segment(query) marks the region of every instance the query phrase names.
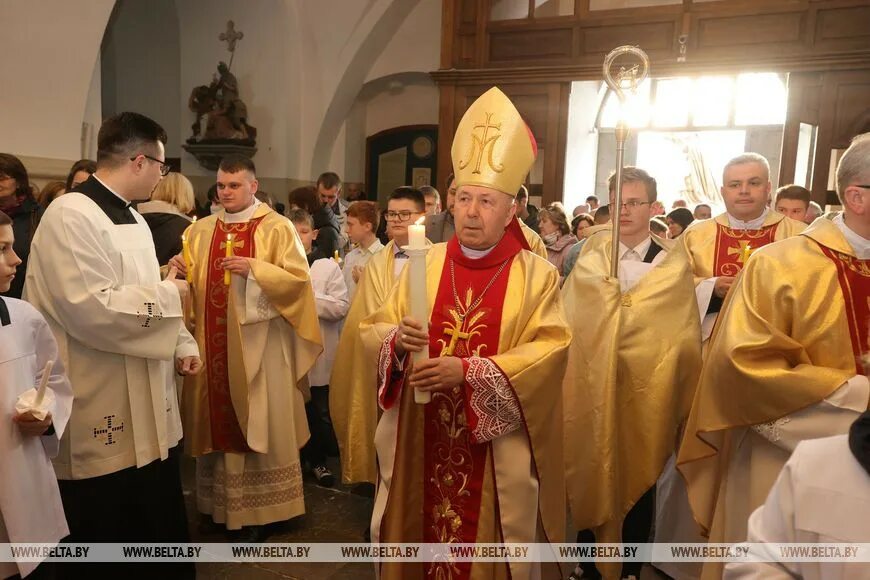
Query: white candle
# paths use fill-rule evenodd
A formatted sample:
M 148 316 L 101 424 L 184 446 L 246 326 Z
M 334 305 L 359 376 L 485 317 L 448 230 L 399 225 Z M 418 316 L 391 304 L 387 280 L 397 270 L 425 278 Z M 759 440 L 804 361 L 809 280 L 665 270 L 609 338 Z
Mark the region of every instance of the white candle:
M 50 360 L 46 362 L 37 391 L 37 395 L 34 405 L 38 410 L 43 400 L 53 367 L 53 361 Z
M 422 222 L 425 218 L 421 217 L 416 224 L 409 226 L 409 245 L 405 248 L 409 256 L 409 295 L 410 315 L 422 324 L 423 331 L 428 333 L 428 301 L 426 279 L 426 255 L 428 251 L 425 235 L 425 227 Z M 431 401 L 431 392 L 415 390 L 415 402 L 419 404 L 425 404 Z M 413 353 L 412 358 L 416 366 L 429 358 L 428 345 L 420 352 Z
M 425 218 L 421 217 L 417 223 L 409 226 L 409 240 L 408 249 L 421 249 L 426 247 L 425 226 L 422 222 L 423 222 Z

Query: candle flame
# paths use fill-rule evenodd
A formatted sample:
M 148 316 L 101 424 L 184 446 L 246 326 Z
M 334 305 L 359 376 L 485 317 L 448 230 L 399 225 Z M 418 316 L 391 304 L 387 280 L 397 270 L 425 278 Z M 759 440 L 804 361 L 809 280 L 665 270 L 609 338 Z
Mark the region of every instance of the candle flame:
M 227 236 L 227 242 L 232 242 L 233 240 L 233 235 L 228 233 Z
M 192 223 L 196 223 L 196 222 L 198 218 L 197 216 L 194 216 L 192 220 Z
M 425 221 L 425 216 L 426 215 L 422 216 L 417 220 L 415 221 L 415 225 L 422 225 Z
M 183 243 L 187 241 L 186 235 L 183 233 L 182 232 L 181 239 Z

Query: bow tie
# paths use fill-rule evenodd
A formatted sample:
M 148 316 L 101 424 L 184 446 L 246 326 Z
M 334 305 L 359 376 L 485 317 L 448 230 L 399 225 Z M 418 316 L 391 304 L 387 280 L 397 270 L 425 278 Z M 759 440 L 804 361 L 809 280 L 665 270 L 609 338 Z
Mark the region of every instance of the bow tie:
M 397 259 L 408 259 L 409 257 L 406 253 L 405 251 L 401 250 L 395 254 L 394 258 Z

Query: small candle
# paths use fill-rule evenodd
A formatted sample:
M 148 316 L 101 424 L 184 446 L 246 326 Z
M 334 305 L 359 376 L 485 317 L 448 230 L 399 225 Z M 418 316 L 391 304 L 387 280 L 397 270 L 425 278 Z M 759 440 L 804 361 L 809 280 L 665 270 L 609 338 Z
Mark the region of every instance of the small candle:
M 745 264 L 751 255 L 752 251 L 753 253 L 753 248 L 748 244 L 744 247 L 742 255 L 742 263 Z
M 227 234 L 227 237 L 225 247 L 226 252 L 224 257 L 228 258 L 233 257 L 233 234 Z M 231 274 L 229 270 L 225 270 L 224 281 L 225 285 L 229 287 L 231 280 Z
M 426 247 L 425 227 L 424 222 L 426 216 L 422 216 L 415 224 L 409 226 L 409 240 L 408 249 L 421 249 Z
M 341 263 L 341 259 L 339 255 L 339 251 L 337 250 L 335 250 L 333 259 L 334 259 L 335 262 L 340 265 Z
M 50 360 L 46 362 L 37 391 L 37 396 L 34 403 L 35 408 L 38 409 L 43 400 L 53 367 L 53 361 Z
M 192 281 L 192 261 L 190 249 L 189 242 L 186 235 L 182 233 L 183 257 L 185 263 L 186 271 L 186 279 L 189 285 Z

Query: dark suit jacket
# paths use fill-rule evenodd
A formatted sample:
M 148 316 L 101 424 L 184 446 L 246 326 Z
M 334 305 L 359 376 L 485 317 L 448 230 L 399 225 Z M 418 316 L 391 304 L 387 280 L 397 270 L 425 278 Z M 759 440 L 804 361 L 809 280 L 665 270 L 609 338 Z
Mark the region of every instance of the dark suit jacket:
M 447 210 L 432 216 L 427 216 L 425 224 L 425 233 L 427 238 L 433 243 L 447 242 L 454 236 L 455 232 L 453 217 Z

